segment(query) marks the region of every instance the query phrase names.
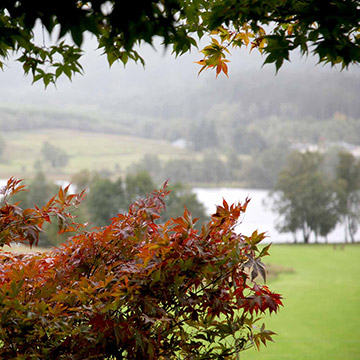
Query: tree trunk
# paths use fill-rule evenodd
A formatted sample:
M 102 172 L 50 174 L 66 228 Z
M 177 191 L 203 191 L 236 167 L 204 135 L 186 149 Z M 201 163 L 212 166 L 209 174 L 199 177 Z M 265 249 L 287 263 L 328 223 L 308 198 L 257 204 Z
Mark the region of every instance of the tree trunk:
M 346 244 L 348 241 L 348 230 L 349 224 L 348 217 L 349 216 L 345 215 L 344 222 L 345 224 L 344 225 L 345 239 L 344 240 Z
M 352 216 L 349 220 L 349 233 L 351 241 L 353 244 L 355 241 L 355 236 L 358 229 L 358 227 L 356 223 L 356 221 Z
M 296 232 L 293 232 L 292 235 L 293 235 L 294 243 L 297 244 L 297 241 Z
M 309 243 L 309 240 L 311 232 L 308 228 L 306 224 L 303 224 L 302 228 L 303 234 L 304 243 L 307 244 Z

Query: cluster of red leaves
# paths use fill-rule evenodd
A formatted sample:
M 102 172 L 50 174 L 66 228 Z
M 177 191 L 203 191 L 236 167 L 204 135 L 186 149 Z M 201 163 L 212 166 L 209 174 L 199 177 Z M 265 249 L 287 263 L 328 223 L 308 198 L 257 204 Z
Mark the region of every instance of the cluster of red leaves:
M 21 181 L 10 177 L 7 183 L 0 191 L 2 198 L 0 210 L 0 246 L 8 245 L 13 242 L 22 243 L 28 243 L 31 248 L 33 244 L 37 245 L 39 240 L 39 235 L 45 222 L 51 223 L 51 217 L 56 217 L 59 224 L 59 232 L 76 231 L 84 226 L 73 222 L 74 218 L 69 210 L 79 205 L 84 197 L 84 191 L 79 194 L 68 194 L 69 186 L 64 189 L 60 188 L 59 193 L 48 201 L 48 203 L 40 209 L 36 206 L 33 208 L 23 209 L 19 207 L 19 203 L 12 204 L 7 201 L 10 197 L 21 191 L 25 191 L 25 185 L 20 185 Z
M 0 252 L 0 358 L 17 359 L 234 359 L 238 352 L 271 339 L 272 332 L 256 325 L 257 316 L 265 311 L 276 312 L 281 304 L 281 295 L 271 292 L 266 286 L 256 284 L 254 280 L 258 273 L 262 275 L 264 266 L 260 259 L 267 254 L 268 246 L 259 252 L 257 245 L 265 236 L 256 232 L 249 238 L 233 232 L 239 217 L 245 210 L 248 203 L 228 206 L 225 200 L 200 233 L 194 229 L 194 221 L 186 209 L 182 217 L 161 224 L 159 220 L 167 190 L 165 185 L 161 190 L 153 192 L 150 196 L 131 205 L 127 214 L 120 214 L 113 218 L 109 226 L 88 231 L 69 221 L 65 222 L 70 228 L 78 227 L 81 232 L 50 252 L 19 255 Z M 48 221 L 50 215 L 70 219 L 65 208 L 80 197 L 70 197 L 61 189 L 57 198 L 53 198 L 43 209 L 35 209 L 24 221 L 24 214 L 30 214 L 28 209 L 15 212 L 10 220 L 7 199 L 3 200 L 0 216 L 0 229 L 10 229 L 2 243 L 9 243 L 14 232 L 16 241 L 35 243 L 37 237 L 26 231 L 25 226 L 31 227 L 36 218 L 36 231 L 40 230 L 42 221 Z M 14 181 L 4 190 L 11 193 L 20 189 Z

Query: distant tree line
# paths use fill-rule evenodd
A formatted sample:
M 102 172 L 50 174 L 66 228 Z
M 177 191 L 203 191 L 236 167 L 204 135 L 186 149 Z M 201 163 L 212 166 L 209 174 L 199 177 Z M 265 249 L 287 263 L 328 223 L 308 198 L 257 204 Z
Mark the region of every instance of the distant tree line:
M 85 184 L 89 190 L 87 197 L 84 202 L 84 205 L 87 210 L 91 220 L 96 226 L 103 226 L 108 224 L 110 218 L 121 212 L 126 212 L 130 204 L 137 199 L 145 196 L 150 193 L 158 186 L 147 171 L 140 171 L 127 174 L 125 179 L 119 178 L 112 180 L 95 173 L 95 175 L 85 170 L 73 176 L 72 181 L 79 192 L 83 189 Z M 166 208 L 164 215 L 164 221 L 170 217 L 177 217 L 183 215 L 185 205 L 192 214 L 194 218 L 199 218 L 199 225 L 207 220 L 204 207 L 197 199 L 195 194 L 186 188 L 179 182 L 170 183 L 170 188 L 171 192 L 167 199 Z
M 175 159 L 166 161 L 161 161 L 157 155 L 145 155 L 141 161 L 130 166 L 130 171 L 134 171 L 147 170 L 158 182 L 162 179 L 168 179 L 172 182 L 179 182 L 189 184 L 217 184 L 236 180 L 239 181 L 241 173 L 241 161 L 237 155 L 233 152 L 224 156 L 216 151 L 206 151 L 203 156 L 198 159 L 192 158 Z
M 89 226 L 105 226 L 109 224 L 110 219 L 118 214 L 127 212 L 130 204 L 152 192 L 157 186 L 149 173 L 145 171 L 141 171 L 127 175 L 124 180 L 120 178 L 112 180 L 97 173 L 93 173 L 87 170 L 84 170 L 72 176 L 72 183 L 76 188 L 77 192 L 87 188 L 87 195 L 81 206 L 75 210 L 73 215 L 77 216 L 80 221 L 90 220 Z M 186 206 L 191 213 L 193 218 L 198 218 L 198 227 L 208 220 L 204 206 L 197 200 L 196 195 L 180 183 L 170 183 L 171 194 L 166 198 L 166 210 L 163 215 L 162 221 L 164 222 L 171 217 L 176 218 L 182 216 Z M 21 201 L 23 207 L 43 206 L 49 201 L 52 194 L 56 193 L 58 189 L 57 185 L 48 180 L 43 172 L 38 172 L 34 178 L 28 182 L 28 191 L 19 193 L 12 200 L 16 202 Z M 54 224 L 48 225 L 45 231 L 40 235 L 40 246 L 49 246 L 56 245 L 65 240 L 65 237 L 57 234 L 58 227 Z
M 176 159 L 164 161 L 155 155 L 145 155 L 142 160 L 129 166 L 130 171 L 147 170 L 156 180 L 168 179 L 194 185 L 229 185 L 236 184 L 236 186 L 265 189 L 271 189 L 275 186 L 278 174 L 285 163 L 290 150 L 285 146 L 275 145 L 269 147 L 250 156 L 241 156 L 235 151 L 230 151 L 223 153 L 209 149 L 202 154 L 199 158 L 190 158 Z
M 70 110 L 27 107 L 0 106 L 0 131 L 20 131 L 44 128 L 67 128 L 85 131 L 100 131 L 173 141 L 183 136 L 196 151 L 201 151 L 207 148 L 225 148 L 234 146 L 237 151 L 244 154 L 259 150 L 266 146 L 283 141 L 315 142 L 322 138 L 332 141 L 341 140 L 358 144 L 360 109 L 356 95 L 360 92 L 359 72 L 354 71 L 350 74 L 312 71 L 310 75 L 307 68 L 295 73 L 279 73 L 274 82 L 274 73 L 265 70 L 261 74 L 262 82 L 254 82 L 254 73 L 234 75 L 231 82 L 218 91 L 218 87 L 205 84 L 192 90 L 180 90 L 178 85 L 174 85 L 175 95 L 168 94 L 166 104 L 155 105 L 163 102 L 164 92 L 141 95 L 141 106 L 134 107 L 134 102 L 126 98 L 120 101 L 115 89 L 108 92 L 101 107 L 107 111 L 87 111 L 82 108 Z M 88 100 L 90 105 L 96 98 Z M 179 90 L 182 96 L 178 96 Z
M 337 162 L 333 168 L 326 166 L 326 156 L 321 154 L 308 152 L 304 153 L 294 152 L 288 159 L 285 167 L 280 171 L 273 195 L 273 208 L 281 215 L 281 221 L 278 225 L 279 232 L 289 232 L 293 234 L 295 242 L 297 241 L 297 233 L 301 233 L 303 241 L 308 244 L 312 233 L 315 237 L 315 241 L 318 241 L 319 235 L 327 240 L 327 235 L 341 222 L 344 226 L 345 231 L 344 236 L 345 242 L 354 242 L 356 234 L 360 224 L 360 160 L 355 158 L 352 154 L 345 152 L 338 153 Z

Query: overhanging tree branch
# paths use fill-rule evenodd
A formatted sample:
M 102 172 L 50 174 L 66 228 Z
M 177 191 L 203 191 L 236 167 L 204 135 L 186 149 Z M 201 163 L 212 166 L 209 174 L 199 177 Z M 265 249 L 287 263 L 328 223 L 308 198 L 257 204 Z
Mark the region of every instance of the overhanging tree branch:
M 152 44 L 155 37 L 162 39 L 164 45 L 172 47 L 175 57 L 188 52 L 194 47 L 198 47 L 200 38 L 211 34 L 222 40 L 229 35 L 237 39 L 231 43 L 236 48 L 248 45 L 248 38 L 239 34 L 246 32 L 254 39 L 260 38 L 265 41 L 251 41 L 251 48 L 256 47 L 265 54 L 267 63 L 275 63 L 277 70 L 281 67 L 284 61 L 289 59 L 289 53 L 299 48 L 304 55 L 310 50 L 319 57 L 319 61 L 333 65 L 340 64 L 344 69 L 351 64 L 360 62 L 360 3 L 356 0 L 319 1 L 315 0 L 297 1 L 260 0 L 252 1 L 250 6 L 248 0 L 162 0 L 135 2 L 127 2 L 126 12 L 122 2 L 113 0 L 109 1 L 101 0 L 83 1 L 75 0 L 36 3 L 25 0 L 15 2 L 8 0 L 0 3 L 0 67 L 3 68 L 4 63 L 12 53 L 21 53 L 17 61 L 22 62 L 25 74 L 31 73 L 34 81 L 42 80 L 46 86 L 64 75 L 71 79 L 74 74 L 82 72 L 81 60 L 84 35 L 89 34 L 95 36 L 99 47 L 107 57 L 110 67 L 116 60 L 125 64 L 130 60 L 143 63 L 144 61 L 137 50 L 138 46 L 144 43 Z M 201 65 L 216 69 L 217 75 L 221 72 L 227 73 L 227 67 L 225 63 L 226 47 L 218 49 L 217 56 L 206 54 Z M 58 33 L 56 44 L 48 47 L 37 45 L 34 38 L 34 30 L 37 24 L 43 26 L 47 33 L 53 36 Z M 273 29 L 264 34 L 264 27 Z M 212 42 L 209 49 L 217 50 Z

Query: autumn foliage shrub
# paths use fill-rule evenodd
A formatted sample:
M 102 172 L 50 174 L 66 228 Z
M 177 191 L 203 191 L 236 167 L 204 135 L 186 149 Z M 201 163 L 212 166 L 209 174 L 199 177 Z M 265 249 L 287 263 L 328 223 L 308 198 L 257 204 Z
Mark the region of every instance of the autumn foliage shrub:
M 265 312 L 278 312 L 282 297 L 254 281 L 258 274 L 265 277 L 265 267 L 260 258 L 268 254 L 269 245 L 258 250 L 257 245 L 265 236 L 256 232 L 249 237 L 233 232 L 239 217 L 245 210 L 248 202 L 230 206 L 224 201 L 201 232 L 194 229 L 194 221 L 186 209 L 182 218 L 172 219 L 164 224 L 160 222 L 160 214 L 164 207 L 164 198 L 168 192 L 166 186 L 131 205 L 128 213 L 116 215 L 108 226 L 87 231 L 85 225 L 76 224 L 68 209 L 79 204 L 83 195 L 69 195 L 67 189 L 63 189 L 42 208 L 21 209 L 19 204 L 10 204 L 9 199 L 14 193 L 23 190 L 18 180 L 10 179 L 3 191 L 4 196 L 0 210 L 0 245 L 16 242 L 35 244 L 44 222 L 57 218 L 60 225 L 60 231 L 77 230 L 77 234 L 60 246 L 44 253 L 19 254 L 0 251 L 0 359 L 235 359 L 238 352 L 271 339 L 273 332 L 266 330 L 258 319 Z

